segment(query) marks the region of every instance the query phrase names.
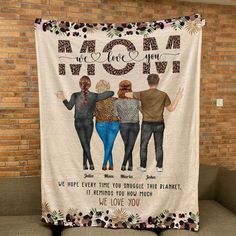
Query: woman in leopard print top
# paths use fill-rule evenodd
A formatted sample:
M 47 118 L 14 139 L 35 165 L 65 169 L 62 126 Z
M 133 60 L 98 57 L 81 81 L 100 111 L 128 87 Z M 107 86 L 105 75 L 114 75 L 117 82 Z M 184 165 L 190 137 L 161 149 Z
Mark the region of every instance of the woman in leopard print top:
M 96 120 L 96 128 L 97 132 L 103 143 L 104 147 L 104 158 L 102 166 L 102 170 L 107 170 L 107 165 L 109 161 L 109 165 L 108 169 L 113 171 L 113 160 L 112 151 L 115 139 L 119 130 L 119 123 L 118 119 L 114 115 L 114 102 L 117 98 L 111 97 L 110 98 L 100 101 L 99 100 L 96 104 L 95 114 Z M 102 93 L 106 91 L 110 90 L 110 85 L 107 81 L 103 80 L 100 80 L 96 85 L 96 90 L 98 94 Z

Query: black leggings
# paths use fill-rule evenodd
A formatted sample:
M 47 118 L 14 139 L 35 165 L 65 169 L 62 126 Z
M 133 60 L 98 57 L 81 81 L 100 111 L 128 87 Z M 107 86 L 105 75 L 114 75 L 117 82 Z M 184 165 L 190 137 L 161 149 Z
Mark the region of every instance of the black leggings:
M 124 143 L 125 149 L 124 159 L 122 165 L 122 167 L 125 167 L 128 161 L 129 168 L 131 168 L 132 170 L 133 162 L 132 154 L 136 139 L 139 132 L 140 126 L 139 128 L 139 123 L 121 123 L 120 126 L 120 133 Z

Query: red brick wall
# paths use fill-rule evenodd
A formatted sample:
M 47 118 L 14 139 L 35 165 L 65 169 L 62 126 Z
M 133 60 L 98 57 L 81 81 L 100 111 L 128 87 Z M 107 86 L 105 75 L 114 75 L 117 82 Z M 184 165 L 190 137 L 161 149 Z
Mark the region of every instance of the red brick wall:
M 196 3 L 180 3 L 173 1 L 137 0 L 93 0 L 87 1 L 79 0 L 1 0 L 0 9 L 0 176 L 23 176 L 40 175 L 40 144 L 38 87 L 34 35 L 33 23 L 35 18 L 39 18 L 86 22 L 115 22 L 148 21 L 191 14 L 195 12 L 201 13 L 207 22 L 203 35 L 202 68 L 201 77 L 201 117 L 200 140 L 200 162 L 213 165 L 219 164 L 231 169 L 236 169 L 236 61 L 236 6 L 209 5 Z M 217 108 L 215 104 L 217 98 L 224 98 L 224 104 L 223 108 Z

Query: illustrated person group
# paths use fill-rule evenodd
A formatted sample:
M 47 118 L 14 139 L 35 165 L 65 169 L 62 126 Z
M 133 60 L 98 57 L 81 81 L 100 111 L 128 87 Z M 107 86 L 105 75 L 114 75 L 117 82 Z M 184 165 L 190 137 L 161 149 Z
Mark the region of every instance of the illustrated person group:
M 104 80 L 100 80 L 96 85 L 96 93 L 89 90 L 91 86 L 91 79 L 87 76 L 82 76 L 79 81 L 81 91 L 72 94 L 69 102 L 65 97 L 63 91 L 56 92 L 57 97 L 62 100 L 67 109 L 71 110 L 74 106 L 74 125 L 80 141 L 83 151 L 83 169 L 86 170 L 88 169 L 93 170 L 95 169 L 91 154 L 90 147 L 91 140 L 94 128 L 94 115 L 96 120 L 95 124 L 96 130 L 104 146 L 104 157 L 102 166 L 102 170 L 113 170 L 114 168 L 112 152 L 114 143 L 119 131 L 124 144 L 124 156 L 121 168 L 122 172 L 126 170 L 133 171 L 133 158 L 132 154 L 137 137 L 140 130 L 139 113 L 140 111 L 142 116 L 140 147 L 140 165 L 137 169 L 143 172 L 147 171 L 147 156 L 148 144 L 153 133 L 154 140 L 156 164 L 156 169 L 159 173 L 163 171 L 163 137 L 165 126 L 163 114 L 165 108 L 170 112 L 175 110 L 183 94 L 183 89 L 179 89 L 172 103 L 169 97 L 165 92 L 158 89 L 159 79 L 158 74 L 148 74 L 147 79 L 149 89 L 137 92 L 132 92 L 132 83 L 127 80 L 122 80 L 119 84 L 118 98 L 114 97 L 114 92 L 110 90 L 110 85 L 108 81 Z

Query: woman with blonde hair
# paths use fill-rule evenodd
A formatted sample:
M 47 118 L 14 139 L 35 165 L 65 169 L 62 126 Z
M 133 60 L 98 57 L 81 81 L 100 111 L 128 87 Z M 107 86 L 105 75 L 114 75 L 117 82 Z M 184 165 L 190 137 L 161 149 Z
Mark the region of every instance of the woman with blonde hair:
M 124 80 L 120 82 L 119 86 L 118 97 L 119 97 L 115 102 L 115 107 L 114 105 L 115 113 L 115 114 L 118 118 L 120 122 L 120 132 L 122 139 L 124 143 L 124 150 L 125 150 L 123 162 L 121 168 L 122 171 L 125 171 L 127 163 L 128 163 L 128 170 L 132 172 L 133 166 L 133 159 L 132 154 L 133 150 L 139 131 L 140 128 L 139 123 L 139 101 L 135 99 L 126 98 L 125 93 L 132 92 L 132 86 L 131 82 L 127 80 Z
M 87 171 L 88 167 L 87 162 L 88 162 L 90 166 L 90 170 L 94 170 L 94 166 L 91 155 L 90 148 L 90 143 L 93 131 L 94 126 L 93 121 L 93 117 L 97 101 L 103 100 L 108 98 L 114 95 L 114 91 L 107 91 L 103 93 L 94 93 L 89 91 L 91 84 L 90 78 L 87 76 L 81 76 L 79 83 L 81 90 L 80 92 L 73 93 L 69 101 L 65 97 L 63 91 L 56 92 L 57 97 L 62 100 L 67 109 L 70 110 L 75 106 L 75 112 L 74 116 L 75 120 L 74 123 L 81 145 L 83 149 L 83 169 Z
M 115 139 L 119 130 L 119 123 L 118 119 L 114 115 L 114 101 L 117 99 L 113 97 L 110 97 L 104 100 L 100 101 L 99 100 L 96 104 L 95 114 L 96 120 L 96 128 L 97 132 L 103 143 L 104 147 L 104 158 L 102 166 L 102 170 L 113 170 L 113 160 L 112 151 Z M 96 92 L 99 94 L 104 92 L 110 90 L 110 83 L 104 80 L 100 80 L 96 85 Z M 109 167 L 107 167 L 108 161 L 109 163 Z

